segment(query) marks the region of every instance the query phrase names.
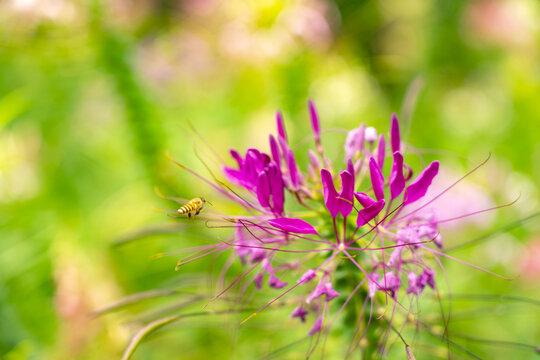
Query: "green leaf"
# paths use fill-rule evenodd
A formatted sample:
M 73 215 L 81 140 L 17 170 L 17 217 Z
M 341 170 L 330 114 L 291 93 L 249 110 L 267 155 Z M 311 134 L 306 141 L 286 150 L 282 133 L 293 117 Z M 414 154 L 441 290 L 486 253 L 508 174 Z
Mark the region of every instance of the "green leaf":
M 180 315 L 174 315 L 161 318 L 156 320 L 148 324 L 138 331 L 131 340 L 128 345 L 122 357 L 122 360 L 126 360 L 130 359 L 137 347 L 145 336 L 164 326 L 177 320 L 182 316 Z

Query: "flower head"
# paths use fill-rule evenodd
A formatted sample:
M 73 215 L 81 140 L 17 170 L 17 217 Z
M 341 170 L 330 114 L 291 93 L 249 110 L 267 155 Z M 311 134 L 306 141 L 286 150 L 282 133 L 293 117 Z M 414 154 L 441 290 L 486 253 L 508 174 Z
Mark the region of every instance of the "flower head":
M 427 288 L 436 289 L 436 272 L 429 264 L 426 254 L 437 257 L 447 256 L 434 248 L 442 248 L 443 243 L 438 228 L 440 222 L 432 212 L 420 211 L 437 198 L 427 199 L 421 207 L 411 206 L 424 197 L 439 172 L 439 161 L 433 161 L 413 179 L 411 168 L 406 164 L 397 116 L 392 113 L 388 138 L 391 152 L 387 154 L 386 137 L 382 131 L 377 137 L 377 130 L 362 124 L 348 133 L 344 145 L 344 163 L 333 163 L 326 157 L 321 138 L 321 122 L 314 104 L 311 100 L 308 105 L 316 151 L 308 150 L 307 175 L 303 172 L 288 141 L 282 114 L 277 112 L 277 133 L 269 136 L 270 154 L 254 149 L 248 149 L 243 156 L 235 150 L 229 151 L 235 166 L 223 165 L 223 174 L 232 185 L 205 180 L 221 193 L 240 204 L 246 211 L 244 215 L 208 217 L 234 230 L 229 240 L 216 245 L 212 252 L 223 252 L 232 248 L 242 264 L 250 268 L 232 283 L 226 290 L 243 278 L 250 279 L 256 289 L 269 288 L 278 294 L 249 318 L 268 308 L 288 294 L 296 307 L 290 316 L 304 322 L 308 313 L 314 312 L 314 320 L 308 333 L 313 335 L 322 331 L 336 298 L 343 298 L 343 305 L 338 313 L 344 309 L 351 298 L 357 294 L 372 304 L 393 303 L 394 310 L 389 314 L 383 314 L 391 324 L 396 308 L 409 314 L 414 313 L 406 297 L 420 296 Z M 338 285 L 336 278 L 342 269 L 348 271 L 354 290 Z M 359 323 L 365 320 L 364 314 L 359 315 Z M 234 191 L 231 186 L 236 186 L 243 191 Z M 391 166 L 383 166 L 390 161 Z

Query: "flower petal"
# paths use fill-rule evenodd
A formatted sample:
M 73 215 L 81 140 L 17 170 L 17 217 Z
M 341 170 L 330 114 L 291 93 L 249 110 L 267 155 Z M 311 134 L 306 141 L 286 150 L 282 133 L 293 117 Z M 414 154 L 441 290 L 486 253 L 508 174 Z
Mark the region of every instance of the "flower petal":
M 279 111 L 277 111 L 276 114 L 276 119 L 278 136 L 284 139 L 285 140 L 287 140 L 286 132 L 285 130 L 283 118 L 282 113 Z
M 365 124 L 363 124 L 358 128 L 354 129 L 348 132 L 347 137 L 345 143 L 345 160 L 355 157 L 356 153 L 362 151 L 363 147 L 365 131 Z
M 308 269 L 301 277 L 298 281 L 300 283 L 305 283 L 316 277 L 317 275 L 316 271 L 312 269 Z
M 235 159 L 238 165 L 238 168 L 241 169 L 243 165 L 243 160 L 241 156 L 236 150 L 232 149 L 230 151 L 230 155 Z
M 270 186 L 267 174 L 264 170 L 259 173 L 257 184 L 257 197 L 261 206 L 266 207 L 270 207 L 270 202 L 269 204 L 270 196 Z
M 392 114 L 391 123 L 391 133 L 390 131 L 391 143 L 392 153 L 397 152 L 395 151 L 400 151 L 400 132 L 398 119 L 396 114 L 394 113 Z
M 323 319 L 322 314 L 315 322 L 312 328 L 309 332 L 308 334 L 311 336 L 321 331 L 322 329 L 322 327 Z
M 378 165 L 373 157 L 371 157 L 369 163 L 370 173 L 372 185 L 373 190 L 378 201 L 379 200 L 384 199 L 384 178 Z
M 357 222 L 357 226 L 360 227 L 364 225 L 373 219 L 381 212 L 385 205 L 385 200 L 383 199 L 374 203 L 370 206 L 358 212 Z
M 342 171 L 340 175 L 342 184 L 342 188 L 341 192 L 339 196 L 339 206 L 340 210 L 339 210 L 343 217 L 347 217 L 351 213 L 353 206 L 353 197 L 354 187 L 353 178 L 351 174 L 347 171 Z
M 422 283 L 424 283 L 424 282 L 428 285 L 433 289 L 435 289 L 435 280 L 434 275 L 435 277 L 435 272 L 430 268 L 426 268 L 420 276 Z
M 378 289 L 378 278 L 381 276 L 377 273 L 372 273 L 368 283 L 368 294 L 370 298 L 373 298 L 374 297 L 376 292 Z
M 390 186 L 391 198 L 394 199 L 400 195 L 405 187 L 405 179 L 403 173 L 403 157 L 400 152 L 396 151 L 393 155 L 393 163 L 390 177 L 389 182 L 390 180 Z
M 305 318 L 306 316 L 309 312 L 300 305 L 292 312 L 291 317 L 292 318 L 298 317 L 301 321 L 301 322 L 305 322 Z
M 416 274 L 414 272 L 410 271 L 407 277 L 409 287 L 406 292 L 407 294 L 411 294 L 412 293 L 417 296 L 420 295 L 420 294 L 423 289 L 423 287 L 419 289 L 418 282 L 418 278 Z
M 259 291 L 262 287 L 262 284 L 264 279 L 264 275 L 263 273 L 259 273 L 256 277 L 254 281 L 256 287 Z
M 405 194 L 405 204 L 410 204 L 418 200 L 423 197 L 426 193 L 434 178 L 438 174 L 439 166 L 439 162 L 434 160 L 407 188 Z
M 332 217 L 336 217 L 339 211 L 338 193 L 335 189 L 332 176 L 330 172 L 325 169 L 321 169 L 321 178 L 323 186 L 325 204 Z
M 270 135 L 269 138 L 270 147 L 273 160 L 277 164 L 278 168 L 281 168 L 281 155 L 278 144 L 276 140 L 273 135 Z
M 339 297 L 339 293 L 334 289 L 333 288 L 331 283 L 329 282 L 325 284 L 325 289 L 324 294 L 326 295 L 326 299 L 325 299 L 327 302 Z
M 308 154 L 310 162 L 311 166 L 312 164 L 313 169 L 317 170 L 317 173 L 321 167 L 321 164 L 317 155 L 312 149 L 308 150 Z
M 294 155 L 294 154 L 290 148 L 287 154 L 287 164 L 291 181 L 291 183 L 294 188 L 294 189 L 298 189 L 299 181 L 299 174 L 296 162 Z
M 227 167 L 224 167 L 223 170 L 225 176 L 228 180 L 237 185 L 242 186 L 250 190 L 253 190 L 254 188 L 253 184 L 248 180 L 247 181 L 246 177 L 243 172 L 238 170 Z
M 377 140 L 377 130 L 373 127 L 367 127 L 365 130 L 364 140 L 372 144 Z
M 355 192 L 354 195 L 363 208 L 366 208 L 377 202 L 374 200 L 366 194 L 365 193 L 361 193 Z
M 275 274 L 271 274 L 269 280 L 269 286 L 276 289 L 280 289 L 288 285 L 288 283 L 286 282 L 281 281 Z
M 268 220 L 271 225 L 277 228 L 285 231 L 297 233 L 302 234 L 318 234 L 314 227 L 305 221 L 300 219 L 294 218 L 289 218 L 284 217 Z
M 354 191 L 355 179 L 355 172 L 354 165 L 352 159 L 349 158 L 347 161 L 347 169 L 346 169 L 349 174 L 351 174 L 352 178 L 352 183 L 353 189 Z
M 282 214 L 284 209 L 284 186 L 282 178 L 278 170 L 276 165 L 274 163 L 270 163 L 267 170 L 268 177 L 272 199 L 273 211 L 278 214 Z
M 380 135 L 377 147 L 377 162 L 381 170 L 383 169 L 385 158 L 386 146 L 385 139 L 383 134 L 380 134 Z
M 309 104 L 308 104 L 311 120 L 311 122 L 315 138 L 317 142 L 320 140 L 320 125 L 318 115 L 314 104 L 312 100 L 309 100 Z

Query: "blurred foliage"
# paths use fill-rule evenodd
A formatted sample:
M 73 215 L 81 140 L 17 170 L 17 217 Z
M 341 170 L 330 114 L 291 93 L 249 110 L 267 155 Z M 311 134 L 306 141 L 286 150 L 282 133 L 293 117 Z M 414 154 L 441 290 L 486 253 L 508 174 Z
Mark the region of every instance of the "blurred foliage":
M 213 242 L 195 229 L 147 238 L 115 248 L 111 243 L 144 226 L 164 226 L 171 221 L 157 209 L 174 207 L 158 198 L 154 186 L 170 195 L 191 198 L 209 190 L 168 161 L 166 153 L 198 169 L 203 168 L 194 154 L 194 144 L 200 144 L 187 124 L 188 120 L 225 159 L 229 147 L 265 146 L 276 109 L 282 109 L 295 149 L 302 150 L 308 126 L 307 98 L 315 99 L 327 133 L 327 145 L 340 144 L 342 132 L 365 122 L 386 132 L 390 113 L 396 111 L 406 126 L 406 139 L 425 157 L 441 157 L 456 179 L 491 154 L 493 158 L 471 179 L 495 204 L 507 203 L 521 194 L 518 204 L 495 212 L 489 220 L 445 232 L 448 248 L 486 234 L 485 239 L 450 252 L 457 257 L 515 278 L 506 282 L 453 262 L 445 262 L 453 298 L 452 340 L 484 358 L 522 358 L 535 356 L 520 348 L 460 338 L 459 334 L 538 345 L 540 336 L 538 304 L 512 302 L 510 295 L 539 299 L 539 230 L 537 218 L 520 221 L 538 210 L 540 178 L 540 58 L 540 4 L 534 0 L 486 0 L 464 1 L 434 0 L 325 1 L 115 0 L 107 1 L 11 0 L 0 2 L 0 280 L 0 355 L 7 359 L 118 358 L 137 327 L 122 320 L 161 300 L 153 300 L 125 311 L 94 319 L 88 316 L 93 310 L 125 295 L 156 288 L 201 289 L 214 293 L 205 273 L 219 274 L 224 258 L 192 264 L 180 274 L 173 271 L 177 258 L 150 259 L 154 254 Z M 301 358 L 307 350 L 306 327 L 271 320 L 288 316 L 289 308 L 277 308 L 238 328 L 244 313 L 187 319 L 148 339 L 136 354 L 137 358 L 243 358 L 273 354 L 274 358 Z M 416 358 L 445 358 L 445 345 L 421 330 Z M 346 328 L 337 325 L 328 341 L 327 350 L 348 346 Z M 438 314 L 438 304 L 428 298 L 424 314 Z M 389 357 L 404 358 L 403 349 L 398 343 Z M 296 339 L 298 344 L 280 352 L 272 352 Z M 496 298 L 474 298 L 473 294 L 504 295 Z M 240 264 L 233 264 L 230 274 L 242 272 Z M 515 226 L 496 232 L 498 228 L 516 222 Z M 343 156 L 337 147 L 332 156 Z

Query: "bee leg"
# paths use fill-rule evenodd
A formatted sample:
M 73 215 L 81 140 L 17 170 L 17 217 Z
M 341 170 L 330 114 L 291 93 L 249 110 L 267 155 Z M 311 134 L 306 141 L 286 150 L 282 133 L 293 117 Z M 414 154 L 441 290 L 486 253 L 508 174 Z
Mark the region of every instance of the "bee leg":
M 202 209 L 199 209 L 197 210 L 195 215 L 199 215 L 199 214 L 201 210 Z
M 191 218 L 191 212 L 188 212 L 188 218 Z

